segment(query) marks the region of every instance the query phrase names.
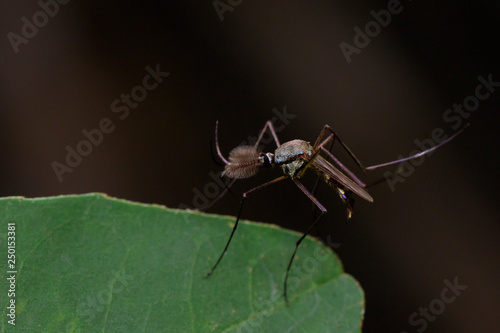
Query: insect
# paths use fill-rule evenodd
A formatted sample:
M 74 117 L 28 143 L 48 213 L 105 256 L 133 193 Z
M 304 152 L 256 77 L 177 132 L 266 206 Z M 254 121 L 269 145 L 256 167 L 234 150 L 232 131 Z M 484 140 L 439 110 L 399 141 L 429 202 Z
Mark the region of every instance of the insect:
M 252 177 L 262 168 L 281 167 L 284 175 L 253 188 L 243 194 L 234 226 L 227 242 L 222 252 L 210 271 L 204 277 L 210 276 L 219 264 L 227 250 L 237 228 L 245 199 L 249 195 L 288 178 L 292 180 L 296 185 L 312 202 L 320 210 L 320 214 L 297 241 L 287 267 L 283 287 L 284 299 L 288 305 L 287 284 L 289 272 L 299 246 L 303 240 L 317 224 L 327 211 L 327 210 L 299 180 L 307 170 L 314 170 L 322 180 L 337 192 L 346 207 L 348 220 L 353 214 L 353 194 L 369 202 L 373 202 L 373 198 L 366 190 L 367 185 L 362 182 L 353 172 L 346 167 L 325 147 L 329 142 L 331 146 L 337 141 L 360 168 L 363 172 L 387 166 L 396 164 L 422 156 L 438 148 L 451 140 L 462 132 L 468 124 L 463 128 L 450 137 L 431 148 L 408 157 L 381 164 L 365 167 L 329 125 L 325 125 L 313 145 L 306 141 L 297 139 L 280 144 L 275 130 L 271 121 L 267 121 L 256 142 L 253 146 L 238 146 L 231 151 L 227 160 L 221 153 L 218 142 L 218 121 L 215 130 L 215 142 L 217 154 L 224 164 L 223 176 L 233 179 L 226 190 L 237 180 Z M 258 146 L 266 130 L 270 131 L 277 147 L 275 151 L 266 153 L 258 151 Z

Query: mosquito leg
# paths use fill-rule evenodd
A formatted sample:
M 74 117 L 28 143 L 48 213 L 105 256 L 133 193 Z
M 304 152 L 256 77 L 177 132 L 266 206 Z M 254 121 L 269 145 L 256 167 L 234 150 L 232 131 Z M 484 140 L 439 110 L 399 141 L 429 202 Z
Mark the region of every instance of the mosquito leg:
M 224 181 L 222 180 L 222 176 L 221 178 L 222 183 L 223 181 L 224 186 L 224 190 L 211 202 L 205 206 L 201 209 L 199 210 L 205 210 L 210 208 L 211 207 L 222 198 L 225 194 L 229 192 L 231 195 L 237 199 L 237 198 L 236 194 L 233 193 L 230 188 L 238 179 L 232 179 L 229 184 L 226 185 Z
M 314 197 L 315 194 L 320 181 L 321 177 L 322 176 L 318 175 L 313 186 L 311 193 Z M 311 205 L 313 206 L 311 206 L 313 214 L 313 221 L 315 220 L 317 216 L 316 215 L 315 205 L 312 201 Z M 333 147 L 334 140 L 332 140 L 328 148 L 328 151 L 330 151 Z M 319 230 L 318 231 L 319 227 L 317 230 L 319 235 L 320 234 L 321 234 Z
M 372 170 L 383 167 L 401 163 L 405 161 L 420 157 L 427 154 L 445 144 L 453 139 L 464 131 L 470 124 L 468 122 L 465 126 L 453 135 L 435 146 L 406 158 L 404 158 L 389 162 L 381 164 L 370 166 L 365 169 L 367 170 Z M 379 184 L 388 180 L 387 175 L 365 186 L 365 188 L 371 187 Z M 396 170 L 390 177 L 396 176 L 403 171 L 400 165 Z
M 351 179 L 355 181 L 359 186 L 364 187 L 365 185 L 356 175 L 341 163 L 338 159 L 334 157 L 332 153 L 323 147 L 331 141 L 333 146 L 335 138 L 334 134 L 330 134 L 329 136 L 314 148 L 313 147 L 314 152 L 312 156 L 308 161 L 306 165 L 302 169 L 302 174 L 307 168 L 322 151 L 327 153 L 333 160 L 342 169 L 349 175 Z
M 333 131 L 329 125 L 324 125 L 323 129 L 317 139 L 313 148 L 316 152 L 320 150 L 326 153 L 346 174 L 359 185 L 362 187 L 366 186 L 357 176 L 334 156 L 331 152 L 331 148 L 327 150 L 324 146 L 327 143 L 331 140 L 333 148 L 333 143 L 337 140 L 361 169 L 365 173 L 365 168 L 356 156 L 352 152 L 343 142 L 335 131 Z M 323 139 L 328 130 L 332 133 L 325 139 Z
M 277 137 L 276 132 L 273 126 L 271 121 L 267 121 L 264 127 L 260 133 L 257 141 L 254 146 L 256 149 L 268 127 L 272 135 L 277 146 L 281 146 Z M 218 142 L 218 121 L 216 121 L 215 136 L 215 143 L 217 154 L 224 164 L 228 164 L 229 162 L 222 154 Z M 225 188 L 223 192 L 203 209 L 208 209 L 213 205 L 229 191 L 231 186 L 235 183 L 236 179 L 233 179 Z
M 378 179 L 378 180 L 372 182 L 366 185 L 365 188 L 367 188 L 372 187 L 381 183 L 389 181 L 389 178 L 391 181 L 393 176 L 394 177 L 398 175 L 403 171 L 401 167 L 401 165 L 395 172 L 390 175 L 387 175 Z
M 264 127 L 260 133 L 258 138 L 254 146 L 257 150 L 257 148 L 267 128 L 269 128 L 270 131 L 273 137 L 277 147 L 281 146 L 277 137 L 276 132 L 273 125 L 271 121 L 267 121 Z
M 262 129 L 256 142 L 254 145 L 255 148 L 257 148 L 264 135 L 265 132 L 268 127 L 270 131 L 277 146 L 279 148 L 280 144 L 276 134 L 276 132 L 273 125 L 271 121 L 267 121 L 263 129 Z M 215 139 L 216 149 L 218 155 L 225 164 L 227 164 L 230 162 L 226 159 L 225 159 L 221 153 L 218 142 L 218 121 L 216 121 L 215 135 Z
M 206 277 L 210 276 L 218 265 L 221 260 L 226 252 L 235 232 L 236 231 L 241 214 L 245 198 L 251 193 L 253 193 L 264 188 L 287 178 L 288 176 L 284 175 L 254 188 L 244 193 L 243 193 L 240 205 L 235 224 L 233 228 L 229 238 L 226 244 L 224 249 L 216 262 L 212 268 L 205 276 Z
M 234 179 L 227 185 L 226 186 L 224 180 L 223 182 L 225 186 L 225 187 L 224 191 L 205 207 L 204 206 L 204 210 L 209 208 L 213 205 L 228 192 L 230 188 L 236 181 L 236 179 Z M 220 150 L 218 142 L 218 121 L 216 121 L 215 134 L 215 140 L 216 150 L 219 157 L 225 164 L 229 163 L 223 156 Z
M 389 162 L 371 166 L 367 167 L 366 170 L 371 170 L 395 164 L 401 163 L 405 161 L 417 158 L 427 154 L 431 152 L 450 141 L 463 132 L 469 125 L 469 123 L 467 123 L 464 127 L 450 137 L 438 144 L 426 150 L 420 152 L 409 157 L 396 160 Z
M 314 145 L 314 150 L 319 149 L 320 143 L 322 139 L 328 130 L 332 134 L 334 138 L 335 139 L 339 141 L 339 142 L 346 151 L 359 167 L 365 172 L 365 168 L 366 169 L 360 161 L 342 140 L 336 132 L 328 125 L 324 125 L 324 126 Z
M 217 202 L 228 192 L 236 198 L 236 196 L 230 189 L 231 186 L 235 183 L 237 179 L 232 179 L 227 185 L 221 176 L 220 178 L 224 187 L 224 190 L 211 202 L 199 210 L 204 210 L 208 209 L 214 205 Z M 211 147 L 211 152 L 212 158 L 216 164 L 221 165 L 219 166 L 224 166 L 224 164 L 217 161 L 214 155 L 213 149 L 213 145 L 211 143 L 210 149 Z M 216 126 L 216 144 L 217 142 L 217 124 Z M 217 149 L 218 151 L 219 157 L 221 157 L 220 151 L 221 150 Z
M 311 193 L 313 196 L 315 193 L 320 180 L 321 176 L 318 175 L 318 177 L 317 177 L 312 190 Z M 334 142 L 334 138 L 330 143 L 330 145 L 327 149 L 323 147 L 322 146 L 322 150 L 326 152 L 331 154 L 331 151 L 333 147 Z M 313 207 L 314 209 L 314 205 L 313 203 Z M 335 159 L 336 161 L 336 158 Z
M 319 149 L 324 152 L 344 171 L 357 183 L 361 186 L 365 188 L 384 182 L 385 178 L 378 180 L 367 185 L 365 184 L 358 178 L 346 167 L 329 151 L 323 147 L 328 141 L 337 139 L 343 147 L 353 159 L 363 172 L 401 163 L 406 161 L 420 157 L 429 153 L 447 143 L 463 132 L 469 125 L 468 122 L 464 127 L 450 137 L 435 146 L 406 158 L 404 158 L 376 165 L 365 167 L 346 145 L 343 142 L 335 131 L 333 131 L 329 125 L 325 125 L 323 129 L 315 142 L 314 149 Z M 328 130 L 332 133 L 324 140 L 321 141 Z M 399 168 L 395 173 L 396 176 L 400 171 L 401 172 Z
M 284 283 L 284 297 L 288 306 L 289 302 L 287 292 L 287 283 L 290 269 L 298 248 L 303 240 L 311 231 L 317 224 L 318 222 L 323 216 L 327 211 L 325 207 L 307 190 L 303 184 L 299 182 L 296 178 L 292 178 L 296 185 L 301 189 L 303 193 L 307 195 L 310 200 L 321 210 L 320 214 L 296 243 L 296 245 L 287 267 Z
M 321 150 L 327 154 L 343 171 L 347 173 L 347 175 L 359 185 L 362 187 L 366 187 L 365 183 L 364 183 L 349 169 L 340 162 L 331 152 L 332 151 L 327 150 L 323 147 L 321 147 Z

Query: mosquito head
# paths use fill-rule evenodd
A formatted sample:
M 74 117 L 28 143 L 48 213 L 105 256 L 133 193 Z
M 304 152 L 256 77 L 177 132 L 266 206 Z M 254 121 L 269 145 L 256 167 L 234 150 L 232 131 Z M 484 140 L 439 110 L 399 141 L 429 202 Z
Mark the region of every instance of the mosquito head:
M 270 167 L 274 162 L 274 154 L 270 153 L 259 153 L 255 146 L 238 146 L 229 153 L 229 162 L 225 165 L 225 169 L 222 174 L 230 178 L 239 179 L 248 178 L 254 176 L 258 171 L 260 167 Z

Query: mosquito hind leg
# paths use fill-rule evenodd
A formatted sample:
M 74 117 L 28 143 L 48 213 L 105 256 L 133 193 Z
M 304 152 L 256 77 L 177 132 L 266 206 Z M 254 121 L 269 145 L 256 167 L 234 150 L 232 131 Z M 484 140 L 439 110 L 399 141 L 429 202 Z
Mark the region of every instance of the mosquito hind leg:
M 370 166 L 365 169 L 368 171 L 400 163 L 420 157 L 430 153 L 431 152 L 452 140 L 457 136 L 463 132 L 470 124 L 468 122 L 466 125 L 450 137 L 430 148 L 417 153 L 408 157 L 376 165 Z M 389 175 L 385 175 L 379 179 L 367 185 L 366 184 L 366 188 L 379 184 L 385 181 L 391 181 L 392 177 L 396 177 L 403 172 L 402 165 L 400 165 L 393 173 Z M 391 179 L 387 178 L 391 176 Z
M 254 146 L 256 150 L 258 146 L 265 132 L 268 127 L 270 131 L 277 146 L 281 146 L 277 137 L 276 132 L 273 125 L 271 121 L 267 121 L 264 127 L 261 131 L 257 140 Z M 237 179 L 233 179 L 230 183 L 226 185 L 223 191 L 210 203 L 203 208 L 203 210 L 207 209 L 214 205 L 218 201 L 228 192 L 232 192 L 230 190 L 231 186 L 235 183 Z M 229 162 L 221 153 L 218 141 L 218 121 L 216 121 L 215 134 L 215 140 L 216 152 L 219 157 L 225 164 L 229 164 Z M 212 153 L 212 157 L 215 161 L 215 159 Z
M 343 141 L 337 133 L 328 125 L 324 125 L 324 126 L 320 134 L 317 138 L 317 139 L 313 148 L 316 150 L 321 145 L 323 137 L 324 137 L 327 132 L 330 132 L 334 139 L 338 140 L 339 142 L 345 150 L 355 162 L 363 171 L 366 169 L 360 161 L 351 150 Z
M 354 161 L 359 168 L 365 173 L 366 169 L 360 161 L 332 128 L 328 125 L 325 125 L 317 138 L 313 148 L 314 151 L 321 151 L 327 154 L 347 175 L 359 185 L 365 188 L 365 184 L 349 169 L 334 156 L 331 152 L 331 148 L 333 148 L 333 143 L 337 140 L 341 145 L 344 149 Z M 330 149 L 326 149 L 324 146 L 331 141 L 332 145 Z M 331 132 L 325 140 L 324 136 L 328 133 L 326 132 Z
M 401 163 L 406 161 L 409 160 L 417 158 L 427 154 L 431 152 L 452 140 L 457 136 L 463 132 L 470 124 L 468 122 L 465 126 L 450 137 L 430 148 L 415 154 L 408 157 L 380 164 L 367 167 L 366 170 L 373 170 L 379 168 L 388 166 Z
M 264 188 L 287 178 L 288 176 L 284 175 L 254 188 L 244 193 L 243 193 L 240 205 L 237 216 L 236 221 L 229 238 L 226 244 L 224 249 L 216 262 L 209 272 L 205 274 L 205 278 L 211 275 L 218 265 L 227 251 L 230 243 L 236 230 L 240 219 L 244 201 L 248 195 Z
M 264 127 L 261 131 L 257 140 L 254 146 L 257 149 L 258 146 L 263 137 L 264 133 L 265 133 L 266 129 L 269 129 L 272 135 L 276 145 L 278 148 L 280 145 L 280 143 L 276 134 L 276 132 L 273 125 L 271 121 L 267 121 Z
M 315 227 L 319 221 L 327 211 L 325 207 L 307 190 L 303 184 L 299 182 L 296 178 L 291 178 L 294 182 L 311 201 L 320 209 L 321 213 L 309 227 L 296 243 L 295 248 L 289 261 L 286 271 L 284 283 L 284 297 L 287 305 L 289 305 L 289 301 L 287 291 L 287 283 L 289 275 L 290 269 L 292 265 L 294 259 L 299 246 L 303 240 L 311 231 Z
M 311 191 L 311 194 L 314 196 L 318 187 L 319 183 L 321 179 L 321 175 L 318 175 L 314 183 L 313 187 Z M 316 212 L 317 214 L 317 210 L 315 208 L 316 206 L 314 202 L 311 202 L 311 207 L 313 215 L 312 221 L 314 222 L 315 221 L 317 217 Z M 329 144 L 329 146 L 327 150 L 330 151 L 333 147 L 333 145 L 334 141 L 332 140 Z M 321 232 L 319 229 L 319 227 L 317 227 L 316 231 L 319 237 L 321 238 Z

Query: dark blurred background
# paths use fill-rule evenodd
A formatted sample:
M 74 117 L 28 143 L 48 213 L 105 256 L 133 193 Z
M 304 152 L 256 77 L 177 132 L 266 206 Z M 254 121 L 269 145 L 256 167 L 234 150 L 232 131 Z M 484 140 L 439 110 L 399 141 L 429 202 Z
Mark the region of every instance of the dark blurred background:
M 115 197 L 176 208 L 183 204 L 194 208 L 195 192 L 214 182 L 209 173 L 222 170 L 211 158 L 210 145 L 214 137 L 215 120 L 219 120 L 219 140 L 224 155 L 251 136 L 255 136 L 277 110 L 294 116 L 279 134 L 281 142 L 297 138 L 314 141 L 324 124 L 330 124 L 366 165 L 385 162 L 416 151 L 415 139 L 430 138 L 434 128 L 442 128 L 452 135 L 454 123 L 443 120 L 446 110 L 474 95 L 480 76 L 500 82 L 498 43 L 500 4 L 489 1 L 403 1 L 387 26 L 373 32 L 369 45 L 352 54 L 349 64 L 339 45 L 344 42 L 354 46 L 355 27 L 363 28 L 374 19 L 370 11 L 387 10 L 388 1 L 364 1 L 353 4 L 347 1 L 232 1 L 224 2 L 219 16 L 212 1 L 147 2 L 113 1 L 69 2 L 50 9 L 54 17 L 38 14 L 43 8 L 35 1 L 2 2 L 0 13 L 2 33 L 0 79 L 0 195 L 33 197 L 101 191 Z M 431 155 L 392 191 L 385 182 L 369 190 L 375 200 L 372 204 L 358 200 L 352 220 L 345 223 L 345 210 L 337 195 L 325 185 L 318 188 L 317 197 L 330 210 L 314 235 L 333 241 L 346 270 L 360 282 L 366 293 L 364 332 L 496 332 L 499 308 L 499 216 L 498 203 L 499 133 L 500 88 L 483 101 L 467 120 L 472 126 L 463 134 Z M 282 182 L 246 200 L 244 218 L 276 224 L 303 232 L 312 219 L 311 204 L 292 182 Z M 55 161 L 66 165 L 67 145 L 75 149 L 85 137 L 81 131 L 97 129 L 103 118 L 109 118 L 114 128 L 72 171 L 64 173 L 60 182 L 53 167 Z M 157 68 L 170 74 L 121 120 L 125 111 L 113 113 L 112 103 L 142 84 L 148 67 Z M 442 310 L 439 306 L 445 280 L 455 281 L 468 288 Z M 264 171 L 252 179 L 239 181 L 233 188 L 238 194 L 281 174 L 279 170 Z M 232 215 L 237 212 L 238 201 L 228 194 L 207 211 Z M 367 182 L 382 177 L 384 169 L 362 175 Z M 431 305 L 438 314 L 427 319 L 418 311 Z M 26 21 L 40 25 L 36 33 L 25 26 Z M 306 177 L 303 182 L 311 188 L 315 177 Z M 338 156 L 348 162 L 347 156 L 337 149 Z M 133 91 L 140 96 L 141 87 Z

